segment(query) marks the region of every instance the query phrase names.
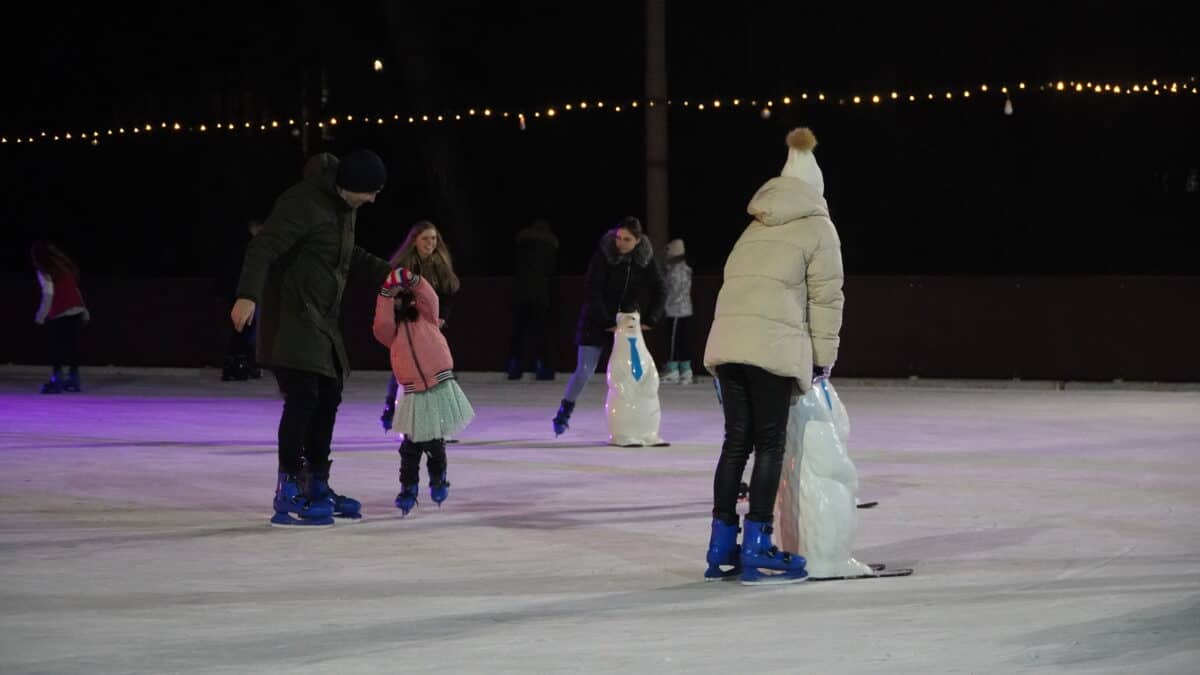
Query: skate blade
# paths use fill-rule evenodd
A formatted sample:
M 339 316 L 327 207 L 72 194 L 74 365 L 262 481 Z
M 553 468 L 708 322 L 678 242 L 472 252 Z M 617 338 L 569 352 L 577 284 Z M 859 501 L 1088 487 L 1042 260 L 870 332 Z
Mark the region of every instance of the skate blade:
M 800 583 L 808 580 L 807 572 L 801 572 L 798 577 L 796 572 L 781 572 L 772 574 L 755 571 L 743 572 L 740 584 L 749 586 L 762 585 L 778 585 Z
M 334 519 L 331 517 L 306 519 L 300 518 L 295 518 L 285 513 L 276 513 L 270 520 L 270 526 L 285 529 L 320 529 L 334 527 Z
M 909 576 L 913 574 L 914 570 L 910 568 L 901 568 L 888 570 L 883 569 L 870 574 L 830 577 L 811 577 L 810 581 L 818 582 L 829 581 L 868 579 Z
M 333 517 L 335 521 L 349 523 L 356 523 L 362 521 L 364 517 L 362 513 L 356 513 L 354 514 L 334 514 Z
M 865 502 L 857 504 L 855 508 L 862 509 L 868 509 L 875 508 L 880 503 L 877 501 L 868 501 L 870 502 Z
M 718 569 L 714 574 L 714 570 L 707 570 L 704 574 L 704 580 L 707 582 L 715 582 L 731 580 L 738 578 L 742 574 L 742 570 L 739 566 L 729 570 L 722 570 Z

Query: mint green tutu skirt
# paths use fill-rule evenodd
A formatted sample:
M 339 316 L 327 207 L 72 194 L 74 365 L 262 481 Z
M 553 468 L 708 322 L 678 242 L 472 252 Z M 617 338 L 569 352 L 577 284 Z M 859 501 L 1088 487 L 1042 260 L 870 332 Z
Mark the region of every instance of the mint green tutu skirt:
M 415 443 L 454 436 L 466 428 L 476 414 L 456 380 L 450 379 L 422 392 L 406 393 L 400 398 L 393 420 L 393 429 Z

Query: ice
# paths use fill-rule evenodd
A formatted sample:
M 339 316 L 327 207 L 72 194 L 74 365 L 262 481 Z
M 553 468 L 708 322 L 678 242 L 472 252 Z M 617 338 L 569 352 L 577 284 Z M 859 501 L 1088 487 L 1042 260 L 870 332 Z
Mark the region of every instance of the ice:
M 40 369 L 0 367 L 0 673 L 606 673 L 1189 673 L 1200 669 L 1200 391 L 1105 387 L 1056 389 L 1034 383 L 1008 387 L 835 381 L 854 419 L 850 451 L 859 473 L 861 499 L 880 499 L 880 507 L 860 512 L 855 558 L 917 569 L 912 577 L 759 588 L 703 581 L 712 484 L 722 425 L 710 382 L 662 387 L 662 434 L 673 442 L 668 448 L 608 447 L 601 379 L 585 390 L 565 435 L 556 440 L 549 425 L 566 382 L 507 382 L 502 374 L 465 374 L 461 383 L 479 416 L 448 451 L 451 497 L 439 511 L 422 483 L 421 506 L 403 521 L 391 502 L 397 490 L 398 444 L 378 427 L 387 374 L 358 371 L 349 382 L 335 433 L 333 487 L 364 502 L 365 521 L 300 532 L 269 527 L 279 407 L 273 380 L 221 383 L 215 371 L 84 369 L 84 394 L 39 395 Z

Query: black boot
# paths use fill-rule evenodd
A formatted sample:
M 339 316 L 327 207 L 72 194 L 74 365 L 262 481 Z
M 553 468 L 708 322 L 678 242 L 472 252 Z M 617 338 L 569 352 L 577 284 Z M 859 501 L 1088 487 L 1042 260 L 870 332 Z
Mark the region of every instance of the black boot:
M 507 380 L 520 380 L 522 377 L 522 371 L 520 359 L 516 357 L 509 357 L 507 364 Z
M 553 426 L 556 436 L 560 435 L 565 432 L 569 425 L 569 420 L 575 406 L 575 402 L 563 399 L 556 415 L 552 420 Z
M 54 366 L 50 380 L 42 385 L 41 390 L 41 394 L 58 394 L 63 392 L 63 378 L 61 366 Z
M 81 387 L 78 366 L 70 366 L 69 370 L 69 374 L 62 386 L 63 391 L 77 393 L 81 391 Z

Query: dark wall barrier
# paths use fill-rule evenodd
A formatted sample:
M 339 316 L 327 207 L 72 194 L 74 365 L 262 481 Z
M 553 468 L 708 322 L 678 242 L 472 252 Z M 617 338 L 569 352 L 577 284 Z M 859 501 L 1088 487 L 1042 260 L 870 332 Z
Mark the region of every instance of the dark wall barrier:
M 853 277 L 846 280 L 846 307 L 838 374 L 857 377 L 1005 378 L 1075 380 L 1200 381 L 1200 277 Z M 229 329 L 228 304 L 214 295 L 212 281 L 205 279 L 85 279 L 84 292 L 93 316 L 81 344 L 84 364 L 101 365 L 198 367 L 220 365 Z M 502 370 L 507 357 L 512 319 L 509 278 L 467 278 L 446 329 L 458 369 L 466 371 Z M 0 334 L 0 362 L 31 364 L 44 362 L 43 333 L 32 321 L 39 297 L 35 280 L 0 281 L 9 323 Z M 354 368 L 386 369 L 386 351 L 371 338 L 370 325 L 376 291 L 357 279 L 347 287 L 342 323 Z M 574 325 L 583 282 L 580 277 L 563 277 L 554 283 L 551 319 L 551 362 L 560 373 L 574 368 Z M 721 279 L 707 276 L 694 279 L 693 357 L 699 365 Z M 666 333 L 660 329 L 647 335 L 656 356 L 663 354 Z

